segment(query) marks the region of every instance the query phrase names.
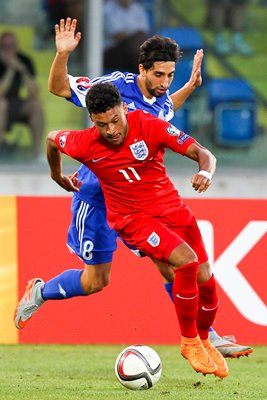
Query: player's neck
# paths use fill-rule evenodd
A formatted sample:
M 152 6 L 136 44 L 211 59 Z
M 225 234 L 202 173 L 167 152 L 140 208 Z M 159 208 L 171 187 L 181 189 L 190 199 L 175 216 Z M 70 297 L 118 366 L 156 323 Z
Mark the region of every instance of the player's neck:
M 137 77 L 137 83 L 139 88 L 141 92 L 146 98 L 150 99 L 154 98 L 153 97 L 148 91 L 146 88 L 144 79 L 142 78 L 140 74 Z

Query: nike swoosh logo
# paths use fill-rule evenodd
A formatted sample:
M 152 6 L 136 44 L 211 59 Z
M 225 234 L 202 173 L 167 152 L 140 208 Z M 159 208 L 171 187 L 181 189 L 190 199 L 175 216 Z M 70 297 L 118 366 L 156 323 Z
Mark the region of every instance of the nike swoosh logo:
M 200 307 L 203 309 L 201 310 L 208 311 L 212 311 L 216 309 L 217 309 L 217 308 L 219 304 L 219 301 L 216 306 L 212 308 L 207 308 L 204 306 Z
M 197 297 L 199 295 L 196 295 L 192 297 L 187 297 L 189 298 L 181 296 L 178 294 L 176 294 L 176 298 L 177 297 L 184 300 L 191 300 Z
M 31 317 L 26 321 L 23 321 L 21 318 L 18 322 L 18 329 L 20 329 L 24 328 L 27 323 Z
M 102 160 L 106 158 L 107 157 L 103 157 L 96 159 L 92 159 L 92 163 L 93 161 L 94 163 Z

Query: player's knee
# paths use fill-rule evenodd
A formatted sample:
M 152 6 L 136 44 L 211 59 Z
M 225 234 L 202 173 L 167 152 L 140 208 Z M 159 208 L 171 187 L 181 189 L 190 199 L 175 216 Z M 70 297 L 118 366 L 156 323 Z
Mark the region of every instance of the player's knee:
M 200 284 L 205 282 L 209 280 L 212 276 L 212 272 L 211 267 L 208 261 L 199 265 L 198 274 L 198 283 Z
M 109 276 L 104 276 L 89 282 L 91 281 L 83 282 L 83 288 L 84 292 L 88 295 L 102 291 L 109 283 Z
M 189 264 L 191 264 L 199 261 L 197 255 L 192 248 L 185 243 L 183 243 L 175 249 L 172 253 L 169 258 L 169 263 L 175 268 L 176 268 Z
M 96 291 L 94 292 L 97 292 L 102 291 L 109 283 L 109 276 L 102 276 L 97 282 L 96 281 L 93 289 Z
M 110 279 L 110 269 L 111 265 L 109 264 L 99 264 L 95 265 L 90 265 L 86 266 L 81 276 L 81 284 L 85 293 L 89 295 L 95 293 L 102 291 L 109 283 Z

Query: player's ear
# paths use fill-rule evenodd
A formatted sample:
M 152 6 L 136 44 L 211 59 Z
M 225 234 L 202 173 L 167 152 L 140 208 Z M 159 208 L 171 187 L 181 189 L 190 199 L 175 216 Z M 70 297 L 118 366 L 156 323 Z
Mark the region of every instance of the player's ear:
M 128 108 L 126 103 L 123 103 L 123 107 L 125 115 L 128 113 Z
M 93 119 L 92 114 L 89 113 L 89 117 L 92 122 L 94 122 Z
M 144 64 L 139 64 L 139 72 L 141 76 L 145 71 L 145 69 L 143 65 Z

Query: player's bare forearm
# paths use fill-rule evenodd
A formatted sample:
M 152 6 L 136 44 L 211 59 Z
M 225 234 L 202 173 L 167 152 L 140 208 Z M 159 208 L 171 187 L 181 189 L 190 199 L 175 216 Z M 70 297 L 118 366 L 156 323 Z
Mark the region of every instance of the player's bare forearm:
M 175 111 L 182 106 L 182 105 L 195 89 L 195 87 L 191 85 L 187 82 L 183 87 L 170 96 L 172 100 L 173 104 L 174 110 Z
M 212 176 L 215 172 L 216 166 L 216 159 L 214 155 L 205 147 L 196 141 L 190 145 L 187 149 L 185 155 L 187 157 L 199 163 L 199 170 L 205 170 L 212 174 Z
M 57 53 L 50 69 L 48 80 L 48 91 L 60 97 L 69 98 L 71 97 L 71 91 L 69 82 L 68 75 L 67 65 L 69 56 L 67 53 L 59 54 Z
M 55 139 L 57 132 L 58 131 L 52 131 L 54 132 L 49 132 L 46 142 L 46 146 L 47 158 L 50 169 L 50 174 L 52 179 L 56 181 L 60 181 L 60 177 L 62 176 L 62 167 L 61 154 L 56 144 L 54 139 Z
M 76 192 L 80 190 L 81 182 L 77 180 L 77 175 L 76 173 L 72 175 L 66 176 L 62 174 L 62 162 L 61 153 L 57 146 L 55 142 L 55 138 L 58 132 L 59 131 L 53 131 L 48 134 L 46 143 L 47 153 L 47 158 L 50 169 L 50 174 L 52 179 L 60 186 L 64 189 L 69 192 Z
M 189 81 L 181 88 L 175 92 L 170 95 L 171 98 L 173 102 L 174 110 L 175 112 L 182 105 L 195 89 L 199 86 L 201 86 L 202 82 L 201 67 L 204 54 L 202 48 L 195 53 L 194 58 L 191 75 Z
M 189 158 L 198 162 L 198 172 L 191 177 L 191 183 L 193 188 L 200 193 L 204 192 L 208 189 L 211 184 L 213 175 L 214 175 L 216 168 L 216 159 L 214 155 L 207 149 L 201 145 L 197 141 L 189 146 L 187 150 L 185 155 Z
M 199 152 L 198 154 L 198 158 L 199 170 L 206 171 L 211 174 L 211 178 L 214 174 L 216 169 L 216 159 L 214 155 L 207 149 L 206 148 L 202 148 Z
M 67 98 L 71 97 L 71 92 L 68 77 L 68 71 L 67 67 L 69 56 L 75 49 L 79 43 L 81 38 L 81 32 L 76 32 L 77 20 L 75 19 L 67 18 L 66 21 L 63 19 L 61 19 L 59 24 L 55 25 L 55 41 L 57 53 L 51 67 L 48 80 L 48 90 L 52 93 L 58 96 Z

